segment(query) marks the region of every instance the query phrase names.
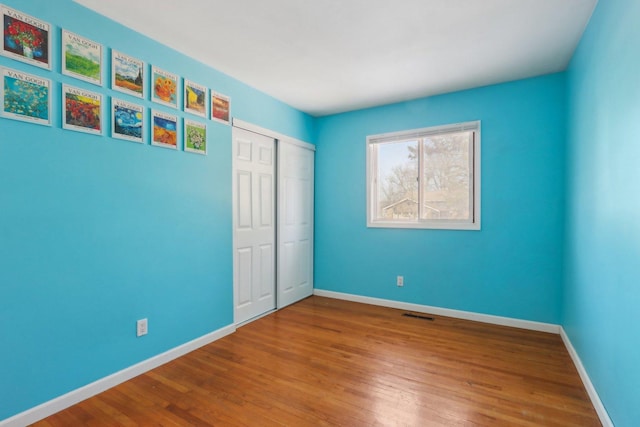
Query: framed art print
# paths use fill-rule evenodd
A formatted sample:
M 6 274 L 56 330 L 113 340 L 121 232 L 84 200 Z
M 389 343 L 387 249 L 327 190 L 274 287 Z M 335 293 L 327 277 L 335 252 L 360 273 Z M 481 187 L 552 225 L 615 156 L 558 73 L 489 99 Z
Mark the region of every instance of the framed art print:
M 201 117 L 206 118 L 207 91 L 206 87 L 185 79 L 184 84 L 183 103 L 184 101 L 184 111 Z
M 166 148 L 177 149 L 178 133 L 178 119 L 176 115 L 169 114 L 155 110 L 151 110 L 152 126 L 152 145 L 160 146 Z
M 6 68 L 1 68 L 2 83 L 0 93 L 0 105 L 2 105 L 1 115 L 6 118 L 30 122 L 42 125 L 51 126 L 51 80 L 22 72 Z
M 2 47 L 1 54 L 10 58 L 43 68 L 50 70 L 51 66 L 50 58 L 51 54 L 51 25 L 48 23 L 31 16 L 5 6 L 0 4 L 3 22 L 3 28 Z
M 194 153 L 206 155 L 207 153 L 207 129 L 206 124 L 184 118 L 184 151 Z
M 101 86 L 103 73 L 102 68 L 102 45 L 73 33 L 63 29 L 62 32 L 62 72 L 63 74 Z
M 93 134 L 98 135 L 102 135 L 102 94 L 63 84 L 62 103 L 63 101 L 62 126 L 65 129 Z
M 151 94 L 152 101 L 175 108 L 178 108 L 179 84 L 179 77 L 175 74 L 165 71 L 154 66 L 152 66 L 151 76 L 152 74 L 152 96 Z
M 211 91 L 211 119 L 225 124 L 230 124 L 230 97 Z
M 126 140 L 140 143 L 144 143 L 144 107 L 140 105 L 128 102 L 120 99 L 112 98 L 111 104 L 112 114 L 112 138 Z
M 142 61 L 124 54 L 118 51 L 112 50 L 112 89 L 140 98 L 144 98 L 145 76 L 145 63 Z

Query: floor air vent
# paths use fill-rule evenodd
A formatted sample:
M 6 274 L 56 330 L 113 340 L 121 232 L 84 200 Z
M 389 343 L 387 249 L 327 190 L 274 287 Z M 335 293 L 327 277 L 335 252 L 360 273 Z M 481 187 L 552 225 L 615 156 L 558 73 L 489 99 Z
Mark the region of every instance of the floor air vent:
M 435 320 L 434 318 L 429 316 L 421 315 L 410 313 L 404 313 L 403 316 L 413 318 L 421 319 L 426 320 L 433 321 Z

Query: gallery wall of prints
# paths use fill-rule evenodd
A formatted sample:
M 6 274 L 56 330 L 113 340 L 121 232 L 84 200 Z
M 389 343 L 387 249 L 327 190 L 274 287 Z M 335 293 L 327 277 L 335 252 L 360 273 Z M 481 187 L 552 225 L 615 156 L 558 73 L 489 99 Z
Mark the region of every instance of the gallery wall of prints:
M 2 331 L 0 358 L 0 420 L 13 417 L 233 323 L 233 294 L 232 129 L 229 116 L 298 139 L 314 143 L 316 119 L 198 59 L 198 51 L 178 51 L 71 0 L 0 0 L 3 26 L 0 42 L 0 215 L 0 302 L 8 301 L 0 311 L 0 322 L 15 325 Z M 213 49 L 226 38 L 216 32 L 218 15 L 211 18 L 212 37 L 204 42 Z M 137 338 L 134 325 L 140 318 L 150 318 L 150 334 Z M 149 2 L 145 16 L 127 15 L 133 19 L 154 19 L 163 2 Z M 180 23 L 166 32 L 191 30 Z M 189 13 L 198 13 L 197 7 L 184 2 Z
M 17 120 L 35 125 L 58 126 L 66 130 L 199 154 L 206 155 L 209 142 L 207 127 L 212 124 L 230 125 L 230 97 L 197 82 L 128 54 L 126 48 L 106 46 L 98 40 L 92 40 L 68 28 L 63 28 L 11 7 L 0 5 L 3 22 L 3 35 L 0 54 L 12 60 L 6 65 L 1 64 L 0 101 L 2 108 L 0 116 L 4 119 Z M 60 90 L 61 105 L 56 105 L 54 92 Z M 31 66 L 14 68 L 12 62 Z M 60 117 L 59 123 L 54 123 L 53 116 Z M 54 57 L 53 51 L 60 52 L 59 58 Z M 56 44 L 60 46 L 59 50 L 51 48 Z

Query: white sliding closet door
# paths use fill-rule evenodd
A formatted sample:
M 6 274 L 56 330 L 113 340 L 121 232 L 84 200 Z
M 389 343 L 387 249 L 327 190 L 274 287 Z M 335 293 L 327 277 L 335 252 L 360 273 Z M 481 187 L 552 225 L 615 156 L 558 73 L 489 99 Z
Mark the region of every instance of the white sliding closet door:
M 242 323 L 275 309 L 276 305 L 276 258 L 275 159 L 275 140 L 266 136 L 233 127 L 233 204 L 234 250 L 233 254 L 234 268 L 234 315 L 236 324 Z
M 278 308 L 286 306 L 309 296 L 313 294 L 313 253 L 314 169 L 314 155 L 313 146 L 307 144 L 293 143 L 281 139 L 278 143 L 278 257 L 277 281 Z

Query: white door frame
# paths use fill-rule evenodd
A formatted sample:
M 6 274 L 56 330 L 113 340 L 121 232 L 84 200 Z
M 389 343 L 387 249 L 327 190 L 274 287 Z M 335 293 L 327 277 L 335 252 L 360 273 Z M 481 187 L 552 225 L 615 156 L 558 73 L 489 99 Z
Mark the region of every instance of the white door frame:
M 300 146 L 306 148 L 315 152 L 316 150 L 315 145 L 299 140 L 294 138 L 250 123 L 233 117 L 232 122 L 232 126 L 246 130 L 256 133 L 281 141 Z

